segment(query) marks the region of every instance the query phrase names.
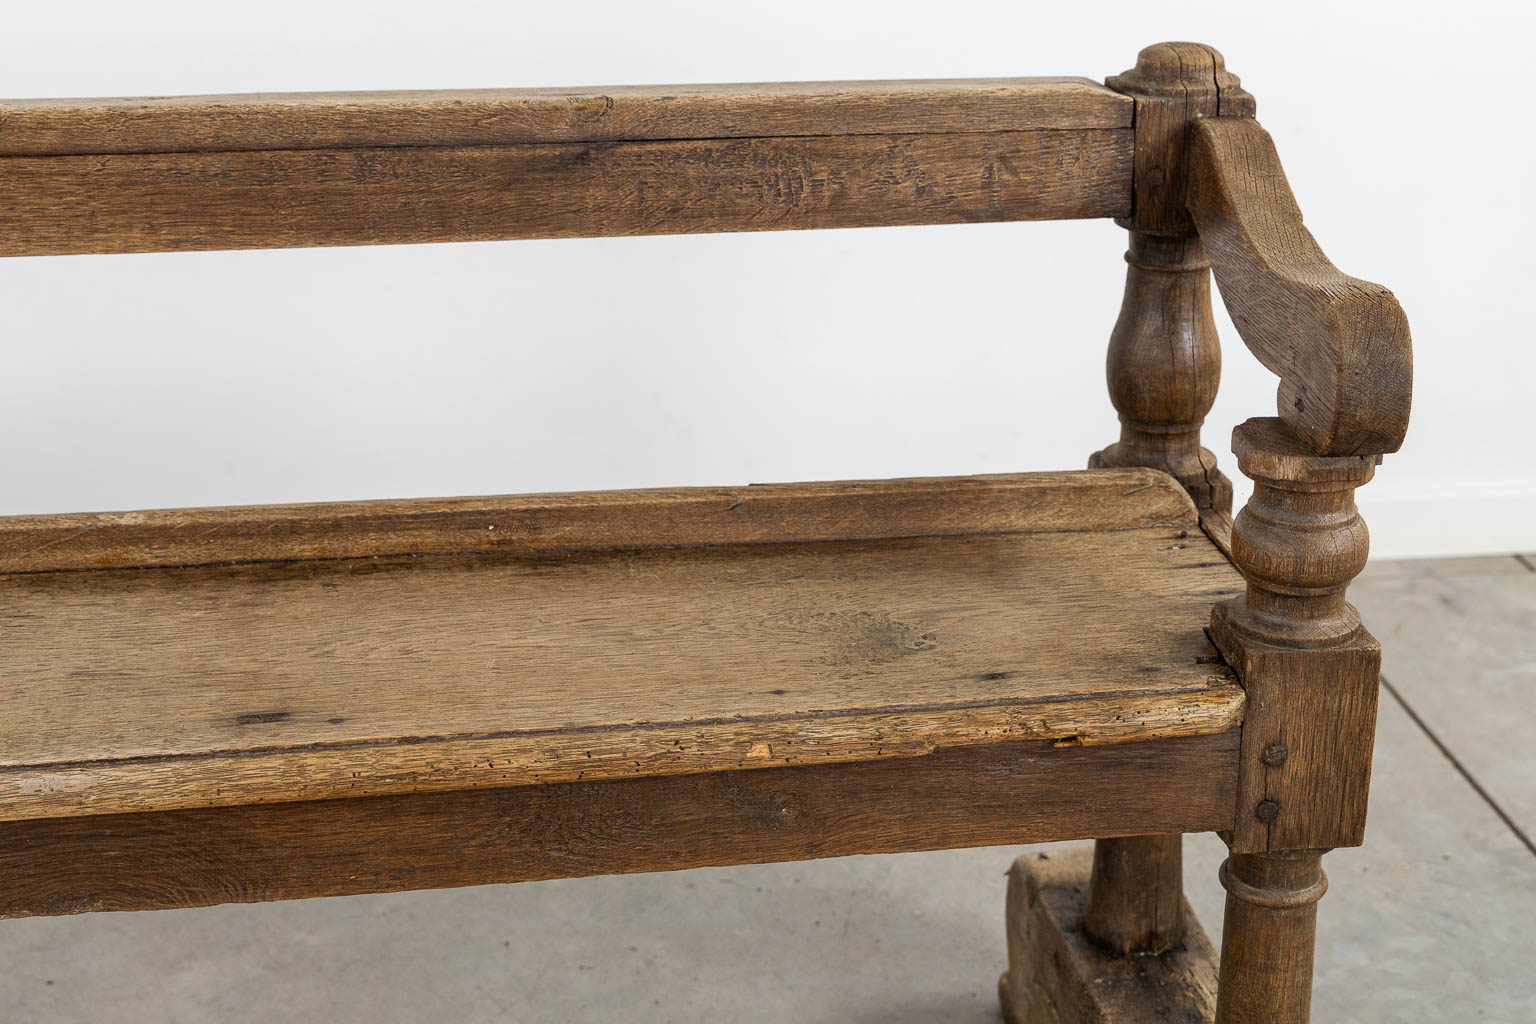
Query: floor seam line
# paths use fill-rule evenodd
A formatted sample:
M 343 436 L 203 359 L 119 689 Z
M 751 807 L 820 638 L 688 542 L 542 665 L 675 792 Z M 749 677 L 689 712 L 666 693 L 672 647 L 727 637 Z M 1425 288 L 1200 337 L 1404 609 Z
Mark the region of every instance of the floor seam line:
M 1536 573 L 1536 565 L 1525 554 L 1517 553 L 1513 556 L 1515 560 L 1529 571 Z
M 1531 854 L 1536 858 L 1536 843 L 1513 819 L 1484 787 L 1479 782 L 1417 712 L 1384 674 L 1380 677 L 1382 686 L 1396 701 L 1420 730 Z

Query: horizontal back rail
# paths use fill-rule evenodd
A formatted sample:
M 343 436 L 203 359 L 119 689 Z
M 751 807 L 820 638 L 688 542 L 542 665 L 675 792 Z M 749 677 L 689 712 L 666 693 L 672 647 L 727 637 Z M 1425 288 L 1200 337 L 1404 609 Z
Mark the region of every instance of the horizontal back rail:
M 1012 78 L 758 84 L 626 86 L 604 88 L 210 95 L 142 98 L 0 100 L 0 156 L 32 156 L 425 146 L 486 146 L 541 143 L 639 141 L 826 135 L 936 133 L 1131 128 L 1133 100 L 1085 78 Z
M 808 83 L 783 85 L 634 87 L 611 89 L 268 95 L 0 102 L 0 256 L 318 246 L 1114 217 L 1131 211 L 1132 100 L 1084 79 L 987 79 L 938 82 Z

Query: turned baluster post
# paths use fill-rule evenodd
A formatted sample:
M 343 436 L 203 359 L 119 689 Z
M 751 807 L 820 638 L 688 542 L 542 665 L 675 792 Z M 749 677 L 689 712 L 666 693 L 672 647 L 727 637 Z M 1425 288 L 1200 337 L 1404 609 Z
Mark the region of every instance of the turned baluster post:
M 1358 612 L 1345 600 L 1346 585 L 1366 566 L 1370 537 L 1353 498 L 1356 488 L 1370 481 L 1382 456 L 1318 456 L 1278 417 L 1248 420 L 1233 432 L 1233 447 L 1241 471 L 1254 481 L 1253 493 L 1233 524 L 1232 559 L 1247 581 L 1245 596 L 1220 608 L 1222 628 L 1270 645 L 1308 648 L 1336 646 L 1353 638 L 1361 626 Z
M 1106 362 L 1108 391 L 1121 423 L 1119 440 L 1091 456 L 1089 468 L 1144 466 L 1162 469 L 1179 480 L 1204 515 L 1230 516 L 1233 489 L 1210 451 L 1200 445 L 1200 428 L 1215 399 L 1222 361 L 1211 307 L 1210 262 L 1186 207 L 1188 128 L 1196 117 L 1253 113 L 1253 100 L 1225 69 L 1220 53 L 1202 44 L 1174 42 L 1146 47 L 1134 68 L 1107 81 L 1108 86 L 1135 99 L 1133 213 L 1118 222 L 1129 230 L 1126 282 L 1121 310 L 1111 335 Z M 1183 942 L 1182 836 L 1108 838 L 1097 842 L 1083 927 L 1100 946 L 1115 953 L 1161 953 Z
M 1220 350 L 1211 308 L 1209 262 L 1199 237 L 1191 230 L 1182 234 L 1166 234 L 1132 229 L 1129 233 L 1128 266 L 1122 307 L 1109 342 L 1106 371 L 1109 394 L 1122 426 L 1119 440 L 1092 456 L 1089 467 L 1147 466 L 1162 469 L 1179 480 L 1202 510 L 1231 513 L 1231 483 L 1216 467 L 1216 457 L 1200 444 L 1200 429 L 1216 397 L 1221 367 Z

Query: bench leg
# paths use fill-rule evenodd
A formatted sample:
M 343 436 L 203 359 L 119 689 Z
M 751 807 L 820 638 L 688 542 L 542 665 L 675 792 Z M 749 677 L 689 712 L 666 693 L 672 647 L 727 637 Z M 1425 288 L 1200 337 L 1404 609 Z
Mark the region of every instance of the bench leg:
M 1083 918 L 1084 932 L 1100 947 L 1115 954 L 1161 953 L 1182 943 L 1185 930 L 1182 883 L 1182 835 L 1107 838 L 1095 842 L 1089 890 Z
M 1006 911 L 1009 967 L 998 984 L 1002 1011 L 1007 1024 L 1135 1024 L 1142 1021 L 1163 1024 L 1211 1024 L 1216 1009 L 1217 954 L 1180 895 L 1179 916 L 1184 924 L 1182 943 L 1158 955 L 1118 955 L 1100 947 L 1085 932 L 1084 917 L 1089 898 L 1094 857 L 1085 850 L 1026 854 L 1017 860 L 1009 873 Z
M 1309 1020 L 1317 902 L 1328 886 L 1321 868 L 1321 850 L 1262 854 L 1232 854 L 1222 868 L 1221 881 L 1227 891 L 1216 1024 L 1305 1024 Z
M 1220 874 L 1227 893 L 1223 942 L 1219 962 L 1206 934 L 1180 897 L 1183 941 L 1160 954 L 1117 955 L 1089 938 L 1086 918 L 1091 889 L 1090 874 L 1103 852 L 1074 851 L 1026 854 L 1009 871 L 1006 914 L 1009 966 L 999 983 L 1003 1019 L 1014 1024 L 1308 1024 L 1317 902 L 1327 888 L 1317 851 L 1230 855 Z

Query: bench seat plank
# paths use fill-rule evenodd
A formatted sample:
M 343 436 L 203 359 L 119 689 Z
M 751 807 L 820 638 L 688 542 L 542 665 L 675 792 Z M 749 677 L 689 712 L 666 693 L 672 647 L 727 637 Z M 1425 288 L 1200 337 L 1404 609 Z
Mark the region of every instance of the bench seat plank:
M 529 543 L 519 546 L 517 517 L 504 517 L 504 548 L 403 556 L 386 530 L 376 556 L 315 559 L 302 554 L 347 516 L 312 510 L 263 561 L 199 566 L 15 572 L 1 576 L 0 820 L 697 773 L 917 756 L 939 749 L 1025 738 L 1089 745 L 1226 732 L 1240 721 L 1244 696 L 1202 632 L 1209 604 L 1237 590 L 1236 572 L 1199 532 L 1193 507 L 1169 476 L 1145 469 L 992 478 L 788 486 L 726 507 L 718 490 L 546 497 Z M 223 522 L 279 518 L 280 510 L 210 511 L 210 534 Z M 169 538 L 198 532 L 196 511 L 136 514 L 175 523 Z M 73 559 L 91 560 L 87 517 L 61 517 L 74 523 Z M 602 527 L 633 520 L 627 546 L 609 546 Z M 144 529 L 124 515 L 100 517 L 108 550 L 114 527 Z M 538 548 L 559 535 L 562 515 L 573 524 L 572 548 Z M 22 517 L 14 531 L 36 537 L 49 517 Z M 776 535 L 762 512 L 802 504 L 805 513 L 785 512 Z M 503 499 L 526 515 L 539 499 Z M 692 522 L 698 544 L 675 543 Z M 409 503 L 381 503 L 406 519 Z

